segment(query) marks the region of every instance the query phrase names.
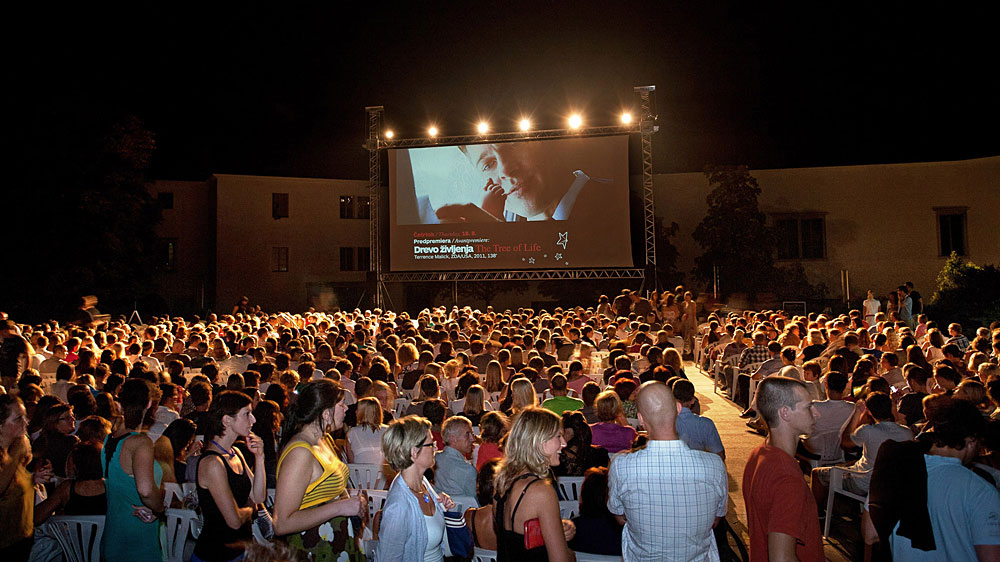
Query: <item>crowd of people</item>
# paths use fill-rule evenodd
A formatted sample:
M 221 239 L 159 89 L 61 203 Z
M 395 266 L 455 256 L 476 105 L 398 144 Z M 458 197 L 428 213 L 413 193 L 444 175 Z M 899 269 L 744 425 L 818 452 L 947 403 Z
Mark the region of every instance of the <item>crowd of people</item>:
M 713 421 L 702 415 L 692 376 L 721 376 L 766 438 L 747 461 L 742 488 L 746 500 L 751 558 L 824 559 L 819 530 L 833 462 L 852 463 L 846 488 L 870 496 L 865 512 L 866 542 L 888 548 L 899 559 L 986 559 L 1000 551 L 996 527 L 1000 459 L 994 458 L 1000 387 L 1000 325 L 980 328 L 971 342 L 956 323 L 947 327 L 948 337 L 920 312 L 909 326 L 897 313 L 793 316 L 777 311 L 700 314 L 692 294 L 680 287 L 672 293 L 643 295 L 628 291 L 590 307 L 544 311 L 438 307 L 414 315 L 384 311 L 278 314 L 244 311 L 202 319 L 164 318 L 139 326 L 121 319 L 98 323 L 22 325 L 5 318 L 0 325 L 0 367 L 5 393 L 0 398 L 0 560 L 55 560 L 60 551 L 44 524 L 51 515 L 104 515 L 103 560 L 162 560 L 160 524 L 169 507 L 195 508 L 204 522 L 190 560 L 286 559 L 431 561 L 472 555 L 456 527 L 469 531 L 471 546 L 496 552 L 498 560 L 573 560 L 575 552 L 621 556 L 626 560 L 718 560 L 725 542 L 716 539 L 729 499 L 725 448 Z M 386 500 L 372 519 L 367 492 L 351 485 L 350 462 L 382 467 Z M 575 517 L 562 517 L 560 477 L 583 477 Z M 194 493 L 182 499 L 163 493 L 167 483 L 194 484 Z

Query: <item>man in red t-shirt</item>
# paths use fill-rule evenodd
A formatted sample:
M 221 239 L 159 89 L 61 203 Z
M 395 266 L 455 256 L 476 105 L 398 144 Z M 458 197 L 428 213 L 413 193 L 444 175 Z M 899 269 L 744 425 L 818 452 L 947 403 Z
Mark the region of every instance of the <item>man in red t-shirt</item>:
M 745 468 L 742 489 L 747 510 L 750 539 L 750 560 L 754 562 L 772 559 L 814 561 L 825 561 L 816 503 L 794 456 L 800 435 L 810 435 L 819 414 L 813 406 L 807 387 L 800 381 L 785 377 L 773 376 L 762 380 L 757 389 L 756 399 L 757 409 L 769 428 L 769 437 L 749 455 Z

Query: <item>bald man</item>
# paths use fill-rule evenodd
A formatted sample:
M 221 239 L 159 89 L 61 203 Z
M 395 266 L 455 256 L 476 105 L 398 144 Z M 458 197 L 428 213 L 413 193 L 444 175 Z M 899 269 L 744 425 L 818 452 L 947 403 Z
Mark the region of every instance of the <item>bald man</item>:
M 676 418 L 682 407 L 668 387 L 660 381 L 651 381 L 641 385 L 636 399 L 640 424 L 647 429 L 649 441 L 643 449 L 614 456 L 610 466 L 608 508 L 620 523 L 625 525 L 622 537 L 622 554 L 625 561 L 698 560 L 720 560 L 712 529 L 727 510 L 728 489 L 725 465 L 719 456 L 708 452 L 691 450 L 679 439 L 676 429 Z

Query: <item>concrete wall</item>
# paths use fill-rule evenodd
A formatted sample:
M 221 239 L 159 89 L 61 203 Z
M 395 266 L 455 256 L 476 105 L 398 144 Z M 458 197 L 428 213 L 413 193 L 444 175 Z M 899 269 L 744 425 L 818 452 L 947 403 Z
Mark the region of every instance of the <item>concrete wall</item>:
M 156 272 L 158 292 L 171 312 L 182 314 L 196 313 L 211 307 L 214 296 L 215 274 L 215 200 L 209 182 L 185 181 L 156 181 L 149 186 L 149 191 L 155 199 L 160 192 L 173 193 L 173 208 L 162 210 L 162 220 L 156 229 L 160 239 L 171 239 L 176 242 L 175 267 L 171 270 L 162 268 Z
M 310 286 L 314 295 L 323 284 L 330 288 L 356 286 L 367 277 L 364 271 L 340 271 L 340 246 L 369 247 L 369 222 L 363 219 L 340 219 L 339 200 L 341 195 L 367 195 L 367 181 L 224 175 L 213 175 L 217 196 L 216 249 L 218 310 L 228 312 L 242 294 L 248 296 L 253 304 L 259 304 L 266 310 L 303 310 L 311 304 L 309 300 Z M 272 193 L 289 193 L 289 218 L 272 219 Z M 288 272 L 273 272 L 271 263 L 273 247 L 289 247 Z M 337 302 L 339 306 L 354 308 L 356 302 Z M 326 299 L 329 305 L 331 295 L 328 289 Z
M 751 170 L 761 187 L 760 208 L 770 217 L 775 214 L 825 212 L 826 259 L 790 260 L 781 263 L 801 263 L 813 283 L 825 283 L 834 297 L 840 296 L 840 270 L 849 269 L 852 298 L 862 297 L 867 288 L 882 296 L 904 281 L 912 280 L 924 296 L 929 298 L 946 258 L 939 255 L 936 207 L 967 207 L 967 258 L 976 263 L 1000 263 L 1000 231 L 994 223 L 993 213 L 1000 205 L 1000 156 L 965 161 L 767 170 Z M 702 173 L 655 175 L 656 213 L 679 224 L 680 230 L 674 242 L 680 253 L 678 267 L 689 274 L 694 266 L 694 258 L 703 252 L 691 235 L 707 211 L 708 182 Z

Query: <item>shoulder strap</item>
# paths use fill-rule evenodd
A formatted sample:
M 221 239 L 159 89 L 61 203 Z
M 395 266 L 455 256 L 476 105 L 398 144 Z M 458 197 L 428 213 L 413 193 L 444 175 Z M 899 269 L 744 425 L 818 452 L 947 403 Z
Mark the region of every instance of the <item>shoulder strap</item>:
M 534 476 L 534 480 L 530 481 L 524 487 L 513 509 L 510 518 L 511 531 L 514 529 L 514 520 L 515 516 L 520 504 L 524 497 L 528 488 L 536 482 L 543 479 L 536 475 L 530 474 L 526 474 L 519 478 L 523 478 L 527 476 Z

